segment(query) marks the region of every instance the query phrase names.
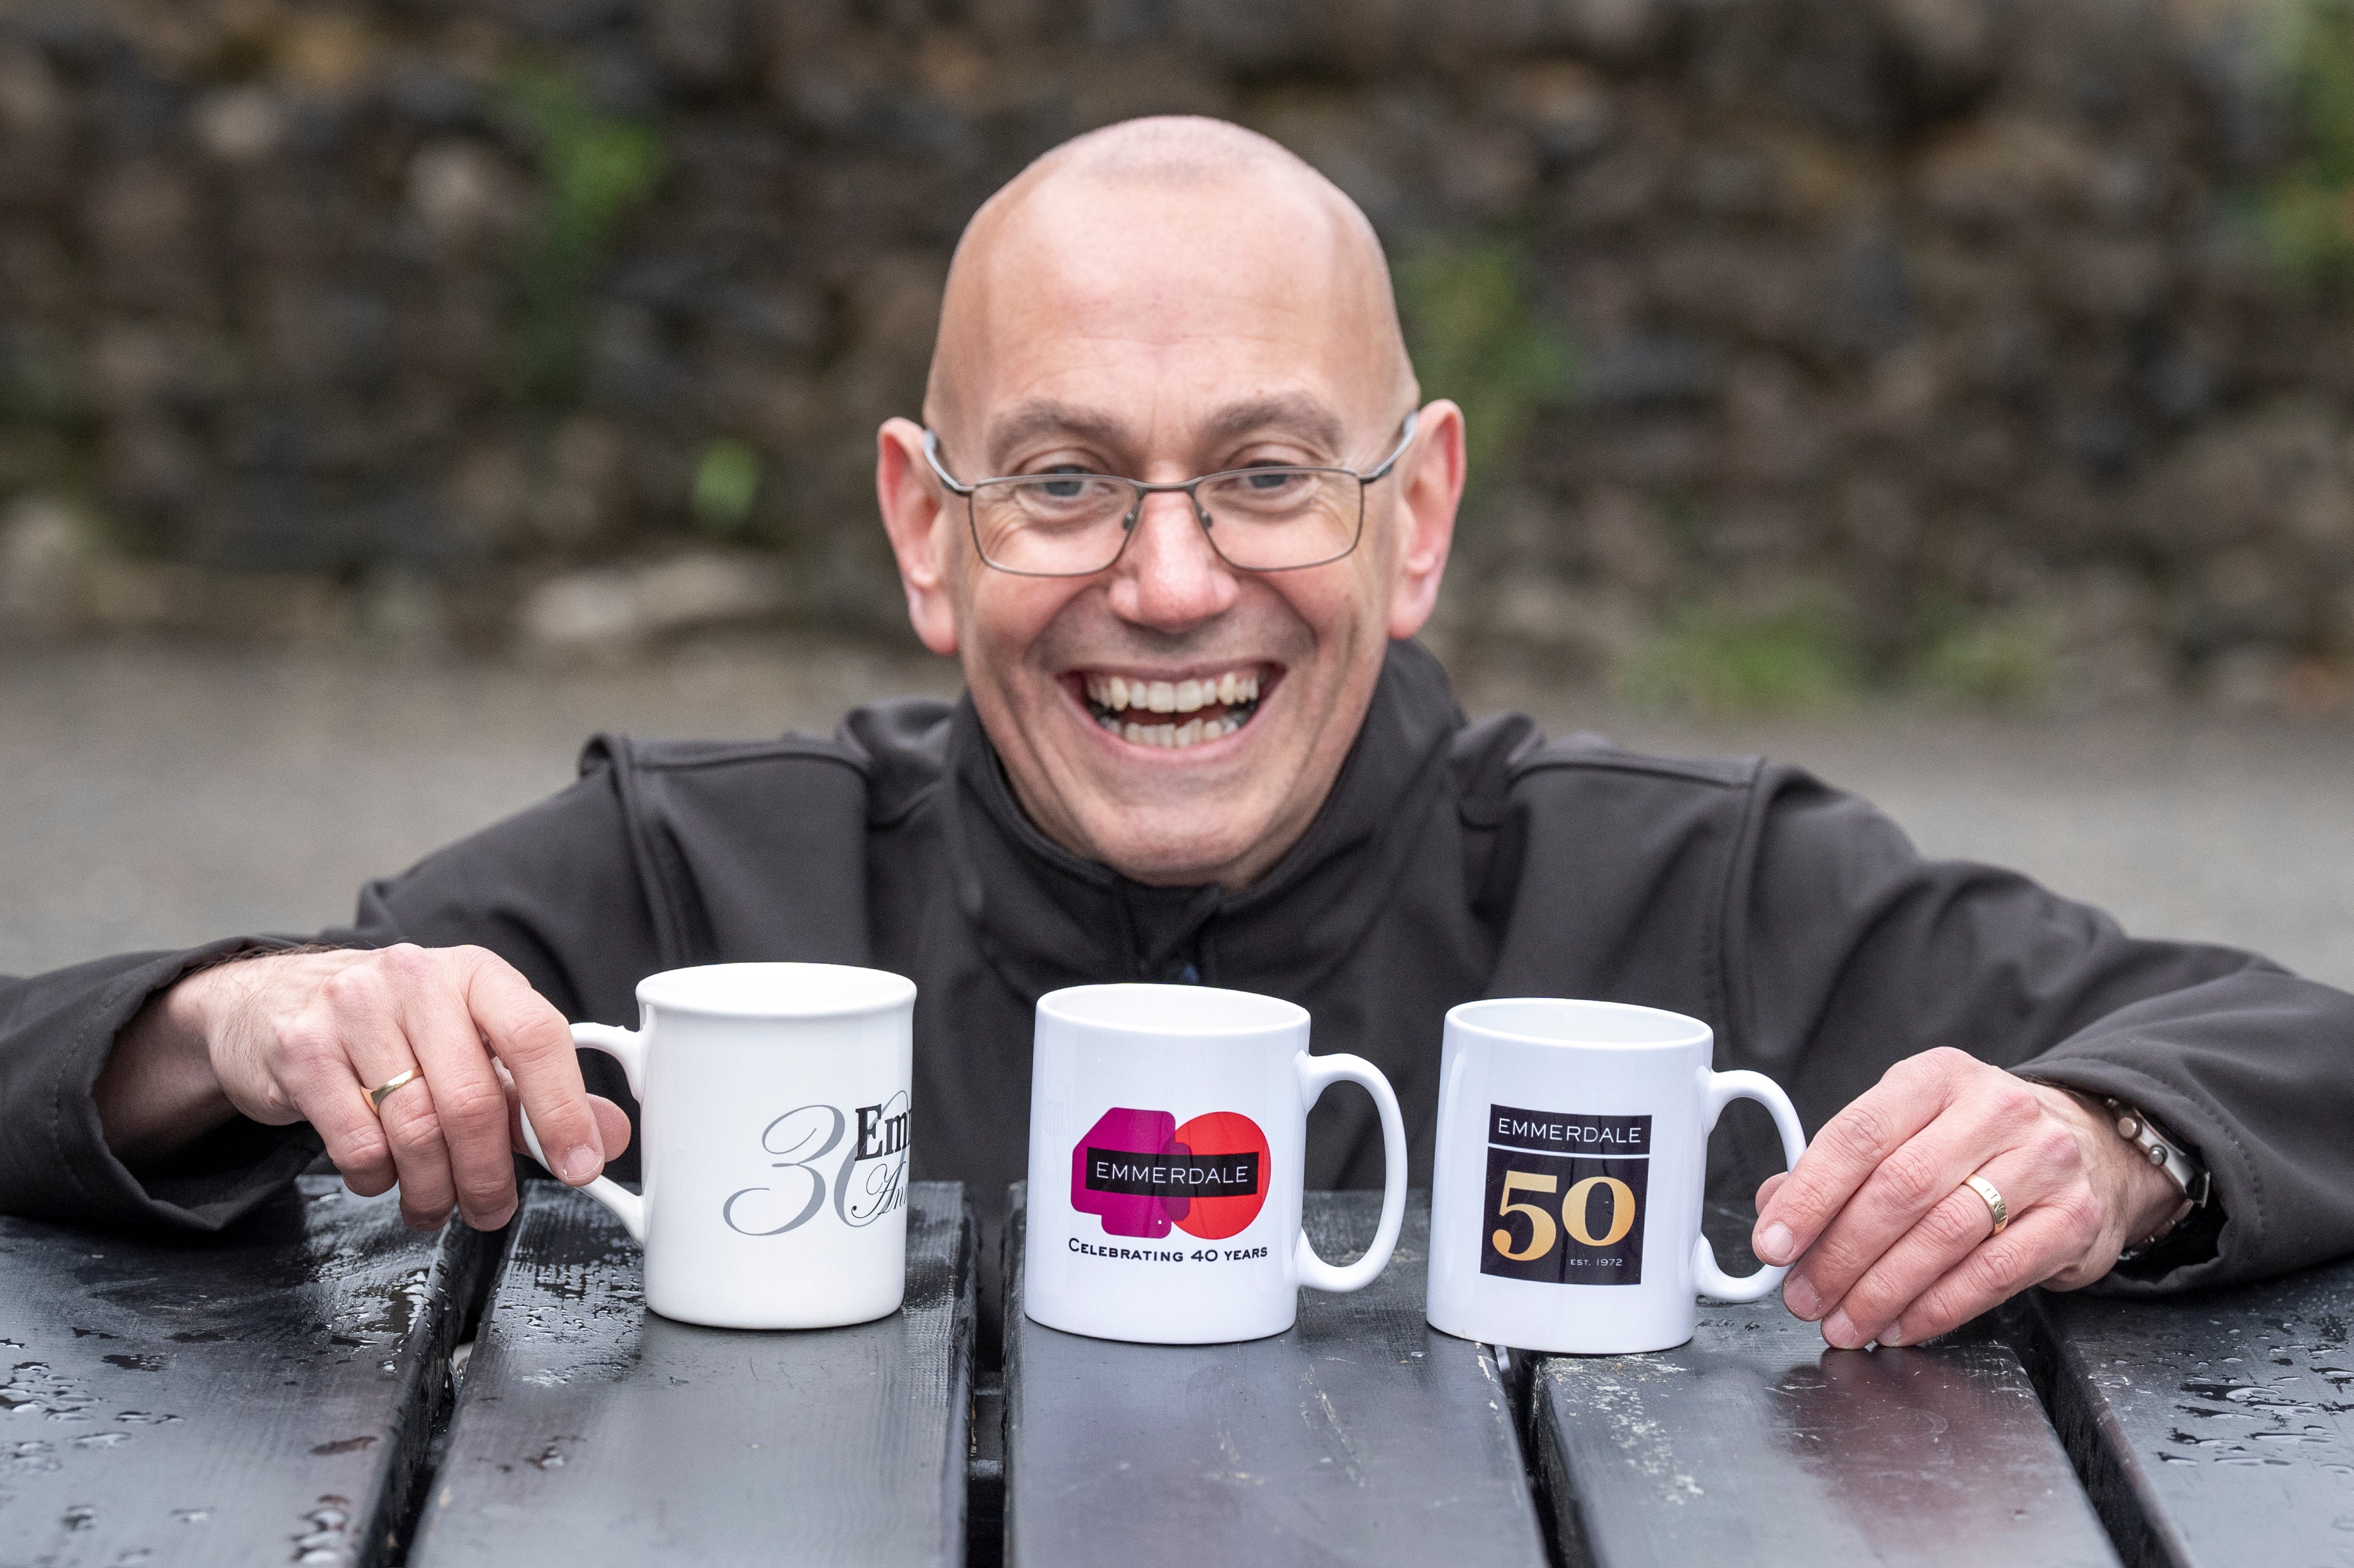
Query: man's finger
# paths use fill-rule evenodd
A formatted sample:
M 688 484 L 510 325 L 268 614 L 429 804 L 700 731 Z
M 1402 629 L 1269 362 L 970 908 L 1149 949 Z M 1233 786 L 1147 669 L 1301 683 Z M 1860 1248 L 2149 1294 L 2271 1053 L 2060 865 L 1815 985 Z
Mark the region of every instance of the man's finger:
M 2042 1117 L 2042 1104 L 2026 1084 L 1999 1070 L 1976 1064 L 1932 1121 L 1879 1161 L 1799 1260 L 1785 1298 L 1813 1309 L 1802 1315 L 1825 1318 L 1840 1306 L 1854 1285 L 1971 1174 L 2028 1139 L 2035 1140 L 2039 1173 L 2046 1171 L 2045 1145 L 2057 1139 L 2072 1160 L 2078 1151 L 2073 1133 L 2053 1124 L 2041 1135 L 2035 1130 Z M 2040 1197 L 2056 1177 L 2046 1175 L 2031 1194 Z M 1885 1304 L 1890 1317 L 1911 1295 Z M 2014 1177 L 2026 1167 L 2014 1165 Z
M 1975 1067 L 1978 1064 L 1960 1053 L 1940 1051 L 1900 1062 L 1873 1087 L 1836 1115 L 1820 1131 L 1760 1214 L 1753 1234 L 1753 1248 L 1768 1264 L 1788 1264 L 1805 1254 L 1862 1183 L 1888 1156 L 1927 1125 L 1947 1104 L 1957 1070 L 1948 1056 Z
M 330 1029 L 305 1022 L 282 1030 L 272 1066 L 274 1079 L 297 1114 L 321 1135 L 327 1153 L 352 1192 L 371 1197 L 391 1189 L 397 1179 L 397 1170 L 382 1127 L 355 1079 L 353 1067 L 343 1044 Z
M 468 1224 L 481 1230 L 497 1229 L 515 1208 L 513 1165 L 507 1136 L 507 1098 L 461 994 L 421 948 L 387 950 L 385 961 L 397 991 L 406 1037 L 425 1077 L 446 1153 L 455 1198 Z
M 627 1111 L 611 1100 L 592 1093 L 586 1099 L 598 1126 L 608 1164 L 628 1149 L 632 1135 Z M 511 1079 L 504 1076 L 502 1067 L 503 1086 L 509 1101 L 508 1129 L 511 1152 L 529 1156 L 529 1150 L 521 1135 L 520 1097 Z
M 1994 1226 L 1990 1207 L 1974 1188 L 1958 1183 L 1884 1250 L 1824 1313 L 1822 1332 L 1827 1342 L 1837 1348 L 1861 1348 L 1897 1320 L 1903 1311 L 1988 1239 Z M 2065 1177 L 2031 1150 L 2011 1150 L 1975 1169 L 2004 1195 L 2007 1206 L 2022 1214 L 2059 1187 Z
M 2000 1236 L 1990 1237 L 1903 1309 L 1894 1326 L 1877 1336 L 1887 1345 L 1913 1344 L 1951 1330 L 2065 1266 L 2087 1244 L 2087 1228 L 2097 1229 L 2097 1212 L 2087 1190 L 2078 1189 L 2076 1197 L 2065 1203 L 2048 1202 L 2014 1220 Z
M 320 990 L 330 1028 L 342 1045 L 364 1105 L 368 1091 L 408 1072 L 418 1075 L 384 1097 L 374 1108 L 397 1170 L 403 1221 L 414 1229 L 432 1229 L 443 1224 L 455 1202 L 455 1192 L 431 1085 L 425 1078 L 400 1022 L 398 1001 L 379 964 L 355 965 L 329 978 Z
M 590 1110 L 569 1028 L 563 1017 L 514 969 L 493 955 L 481 952 L 466 975 L 468 1011 L 492 1050 L 512 1075 L 554 1174 L 571 1185 L 581 1185 L 600 1173 L 606 1156 L 597 1120 Z
M 631 1135 L 631 1124 L 627 1111 L 616 1103 L 599 1096 L 590 1095 L 588 1102 L 599 1130 L 601 1144 L 609 1162 L 622 1153 L 629 1146 Z

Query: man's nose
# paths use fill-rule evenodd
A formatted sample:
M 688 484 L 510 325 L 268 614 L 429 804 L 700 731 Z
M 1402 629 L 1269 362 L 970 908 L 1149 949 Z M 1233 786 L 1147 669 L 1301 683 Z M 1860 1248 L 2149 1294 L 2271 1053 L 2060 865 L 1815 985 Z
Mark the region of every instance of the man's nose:
M 1121 619 L 1165 630 L 1181 630 L 1225 611 L 1239 596 L 1235 572 L 1214 550 L 1194 514 L 1190 498 L 1180 493 L 1158 493 L 1146 497 L 1134 530 L 1119 560 L 1110 589 L 1110 607 Z

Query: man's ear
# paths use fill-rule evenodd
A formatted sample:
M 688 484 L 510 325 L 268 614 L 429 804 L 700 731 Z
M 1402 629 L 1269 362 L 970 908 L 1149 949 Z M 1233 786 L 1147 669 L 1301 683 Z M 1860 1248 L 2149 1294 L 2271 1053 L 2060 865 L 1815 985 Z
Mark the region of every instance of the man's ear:
M 1389 613 L 1388 634 L 1394 641 L 1411 637 L 1420 630 L 1434 610 L 1466 478 L 1465 433 L 1462 411 L 1452 401 L 1440 399 L 1424 408 L 1414 445 L 1397 467 L 1399 521 L 1397 564 Z
M 952 657 L 959 650 L 959 635 L 952 554 L 958 547 L 957 510 L 947 502 L 923 455 L 923 429 L 907 418 L 886 419 L 878 431 L 876 485 L 878 505 L 903 582 L 911 625 L 921 642 L 935 654 Z

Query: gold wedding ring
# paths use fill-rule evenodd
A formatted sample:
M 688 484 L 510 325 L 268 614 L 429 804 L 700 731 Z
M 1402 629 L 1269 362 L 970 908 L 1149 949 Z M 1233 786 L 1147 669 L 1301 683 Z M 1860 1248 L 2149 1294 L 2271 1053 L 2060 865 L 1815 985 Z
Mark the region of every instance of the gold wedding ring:
M 2007 1203 L 1999 1190 L 1981 1175 L 1973 1174 L 1966 1178 L 1965 1184 L 1974 1191 L 1987 1204 L 1993 1223 L 1990 1235 L 1999 1235 L 2008 1224 Z
M 367 1092 L 372 1109 L 380 1115 L 381 1106 L 386 1098 L 418 1077 L 418 1071 L 413 1067 L 400 1073 Z M 1999 1199 L 1989 1200 L 1999 1202 Z

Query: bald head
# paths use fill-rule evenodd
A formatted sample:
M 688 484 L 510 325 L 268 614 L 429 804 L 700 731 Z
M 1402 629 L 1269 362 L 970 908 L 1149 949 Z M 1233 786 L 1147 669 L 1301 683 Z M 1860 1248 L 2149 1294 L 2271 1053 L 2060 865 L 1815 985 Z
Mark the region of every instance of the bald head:
M 1419 409 L 1382 249 L 1362 211 L 1304 162 L 1265 138 L 1214 120 L 1153 119 L 1116 125 L 1055 148 L 996 195 L 968 226 L 949 272 L 922 427 L 896 418 L 878 430 L 876 488 L 917 633 L 931 650 L 960 657 L 973 705 L 1029 820 L 1063 848 L 1150 884 L 1247 885 L 1307 831 L 1355 740 L 1392 641 L 1415 635 L 1435 605 L 1464 474 L 1461 411 L 1443 398 Z M 1074 475 L 1118 476 L 1191 493 L 1138 492 L 1125 512 L 1102 506 L 1121 490 Z M 1095 570 L 1042 573 L 1040 549 Z M 979 491 L 981 478 L 1033 482 Z
M 1042 155 L 981 207 L 960 238 L 949 272 L 926 396 L 926 418 L 965 449 L 986 440 L 991 400 L 1005 391 L 996 370 L 1018 354 L 1023 334 L 1080 324 L 1108 346 L 1124 338 L 1144 352 L 1170 333 L 1226 330 L 1258 338 L 1271 327 L 1310 339 L 1321 367 L 1337 373 L 1372 409 L 1411 406 L 1416 389 L 1397 320 L 1386 260 L 1370 223 L 1352 200 L 1306 162 L 1270 139 L 1228 122 L 1202 117 L 1165 116 L 1126 122 L 1078 136 Z
M 1309 181 L 1354 213 L 1354 206 L 1306 162 L 1271 139 L 1227 122 L 1199 116 L 1168 115 L 1128 121 L 1084 133 L 1042 154 L 995 198 L 1001 201 L 1035 180 L 1058 175 L 1179 185 L 1254 172 Z

